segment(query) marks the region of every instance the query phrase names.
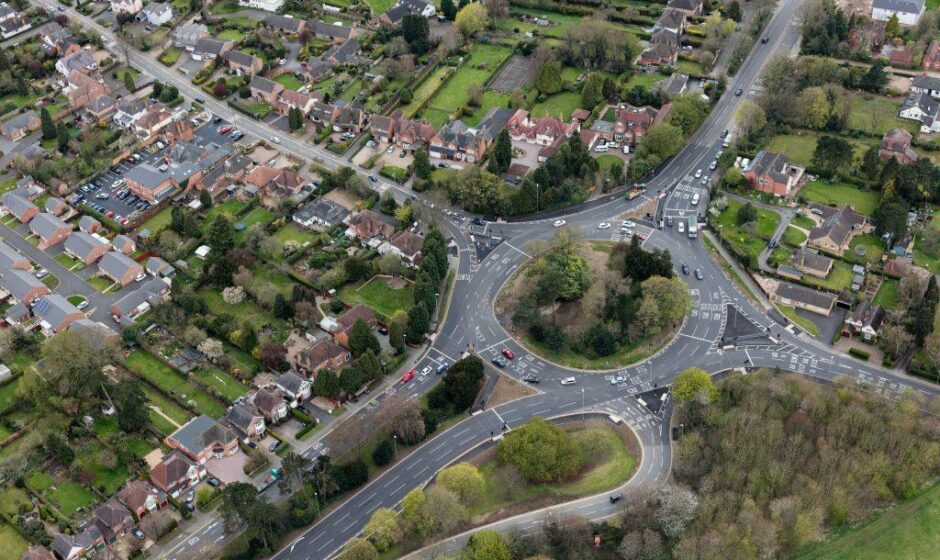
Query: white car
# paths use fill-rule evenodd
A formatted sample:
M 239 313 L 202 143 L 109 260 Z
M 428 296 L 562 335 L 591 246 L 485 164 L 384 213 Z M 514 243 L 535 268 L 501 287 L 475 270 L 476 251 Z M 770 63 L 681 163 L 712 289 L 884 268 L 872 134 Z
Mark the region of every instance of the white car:
M 603 222 L 597 225 L 598 229 L 602 230 L 609 229 L 611 226 L 611 224 L 606 222 Z
M 271 139 L 273 143 L 278 144 L 282 143 L 281 142 L 280 138 L 277 136 L 273 136 Z
M 135 280 L 138 282 L 143 281 L 146 277 L 146 273 L 143 273 L 143 272 L 136 276 Z
M 553 222 L 553 226 L 556 228 L 566 225 L 566 221 L 562 219 L 560 219 Z
M 634 228 L 636 224 L 633 222 L 629 220 L 624 220 L 620 223 L 622 227 L 630 228 Z
M 390 154 L 394 153 L 395 147 L 394 145 L 390 145 L 387 149 L 386 152 L 386 154 Z
M 611 385 L 617 385 L 626 381 L 625 377 L 624 377 L 620 375 L 615 375 L 615 376 L 611 378 Z
M 421 372 L 421 375 L 424 376 L 428 375 L 431 371 L 432 370 L 431 366 L 427 366 L 423 368 Z
M 695 178 L 697 178 L 697 179 L 701 177 L 703 172 L 702 169 L 698 169 L 695 173 Z
M 88 307 L 90 303 L 86 300 L 84 300 L 77 304 L 77 309 L 82 310 Z
M 561 380 L 561 384 L 564 385 L 571 385 L 576 384 L 576 378 L 574 377 L 566 377 Z

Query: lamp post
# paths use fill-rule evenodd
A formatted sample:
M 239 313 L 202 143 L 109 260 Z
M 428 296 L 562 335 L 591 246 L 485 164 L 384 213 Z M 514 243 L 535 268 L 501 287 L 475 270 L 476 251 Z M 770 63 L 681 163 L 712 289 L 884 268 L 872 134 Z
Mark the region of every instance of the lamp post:
M 393 434 L 393 460 L 397 460 L 397 434 Z
M 582 425 L 585 421 L 585 391 L 584 387 L 581 387 L 582 399 Z

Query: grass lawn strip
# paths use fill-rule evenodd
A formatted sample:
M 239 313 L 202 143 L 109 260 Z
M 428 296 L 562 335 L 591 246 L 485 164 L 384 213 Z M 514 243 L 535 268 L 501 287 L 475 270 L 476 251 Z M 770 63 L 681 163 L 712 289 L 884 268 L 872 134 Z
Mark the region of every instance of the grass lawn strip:
M 810 201 L 825 205 L 838 206 L 848 204 L 858 213 L 870 216 L 879 205 L 882 193 L 871 191 L 863 191 L 854 185 L 843 182 L 836 182 L 829 184 L 818 180 L 807 183 L 799 192 L 799 196 L 803 197 Z
M 18 531 L 8 524 L 4 522 L 0 524 L 0 549 L 4 550 L 6 558 L 21 558 L 28 548 L 30 543 L 23 538 Z
M 450 67 L 441 67 L 421 82 L 415 90 L 413 94 L 412 101 L 406 106 L 402 110 L 405 115 L 409 117 L 413 116 L 422 103 L 436 93 L 452 70 Z
M 796 311 L 793 307 L 778 304 L 777 306 L 781 313 L 787 317 L 791 321 L 813 336 L 818 336 L 819 332 L 819 327 L 814 323 L 808 319 L 796 313 Z
M 240 382 L 225 372 L 215 367 L 206 367 L 196 371 L 195 376 L 199 381 L 210 387 L 224 396 L 231 402 L 246 394 L 247 388 Z
M 564 92 L 552 96 L 545 101 L 534 106 L 532 112 L 532 117 L 551 117 L 559 119 L 565 122 L 569 121 L 572 113 L 576 109 L 581 108 L 581 94 L 574 92 Z
M 293 73 L 286 72 L 277 76 L 274 81 L 280 84 L 286 88 L 295 91 L 300 89 L 303 84 Z
M 411 307 L 413 287 L 411 283 L 400 289 L 389 289 L 385 278 L 375 277 L 360 286 L 352 285 L 343 288 L 340 292 L 340 298 L 350 306 L 360 302 L 371 308 L 378 314 L 388 319 L 398 310 L 406 311 Z
M 125 360 L 125 365 L 136 374 L 151 382 L 170 394 L 174 394 L 184 401 L 194 401 L 198 412 L 206 414 L 216 419 L 221 417 L 225 412 L 224 407 L 208 394 L 185 379 L 155 357 L 141 350 L 134 350 Z
M 893 280 L 885 280 L 881 285 L 873 301 L 874 304 L 879 305 L 886 308 L 890 308 L 894 306 L 897 300 L 898 281 Z

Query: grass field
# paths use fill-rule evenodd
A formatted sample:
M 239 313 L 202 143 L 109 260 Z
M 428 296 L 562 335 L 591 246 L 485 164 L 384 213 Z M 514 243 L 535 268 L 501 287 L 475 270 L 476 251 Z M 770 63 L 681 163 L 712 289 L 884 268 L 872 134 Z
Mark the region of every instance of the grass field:
M 179 59 L 182 53 L 182 49 L 175 47 L 170 47 L 157 59 L 162 63 L 167 66 L 171 66 L 176 63 Z
M 320 237 L 319 233 L 301 230 L 289 224 L 274 232 L 275 233 L 271 236 L 285 244 L 288 241 L 294 241 L 302 245 L 306 243 L 311 243 L 316 241 Z
M 245 394 L 248 391 L 244 384 L 237 380 L 227 373 L 215 367 L 207 367 L 198 369 L 195 373 L 195 378 L 224 396 L 230 401 L 234 401 Z
M 940 548 L 940 531 L 936 530 L 937 519 L 940 519 L 940 485 L 936 485 L 920 496 L 882 513 L 856 528 L 848 529 L 838 533 L 829 541 L 812 547 L 802 554 L 795 556 L 794 560 L 913 560 L 936 558 Z
M 234 241 L 240 245 L 243 241 L 249 228 L 254 225 L 260 225 L 264 226 L 274 220 L 275 216 L 269 209 L 259 207 L 254 209 L 242 217 L 237 221 L 245 225 L 244 230 L 235 232 Z
M 427 99 L 434 95 L 444 81 L 450 74 L 452 70 L 450 67 L 441 67 L 421 82 L 414 90 L 412 100 L 408 105 L 402 108 L 403 113 L 407 116 L 413 116 L 421 104 Z
M 0 411 L 4 411 L 16 401 L 16 391 L 21 379 L 17 378 L 12 381 L 0 387 Z
M 232 221 L 238 215 L 247 207 L 247 203 L 233 198 L 214 206 L 207 211 L 204 216 L 204 222 L 206 227 L 213 222 L 218 215 L 223 215 Z
M 76 512 L 80 508 L 86 508 L 95 502 L 95 496 L 80 484 L 66 480 L 56 479 L 44 472 L 34 470 L 26 479 L 26 484 L 29 489 L 53 502 L 62 513 L 69 516 Z
M 795 309 L 791 306 L 781 305 L 778 304 L 777 307 L 789 320 L 793 322 L 813 336 L 817 336 L 820 332 L 819 327 L 809 320 L 797 314 Z
M 819 138 L 818 134 L 809 132 L 800 134 L 781 134 L 773 137 L 766 148 L 771 151 L 785 153 L 789 159 L 798 165 L 805 166 L 810 164 Z M 853 157 L 862 158 L 869 147 L 878 143 L 873 139 L 869 140 L 862 139 L 856 140 L 846 139 L 853 147 Z
M 858 235 L 851 240 L 849 252 L 845 253 L 849 260 L 856 261 L 860 263 L 879 263 L 885 251 L 885 244 L 877 235 Z M 855 249 L 859 246 L 865 246 L 865 257 L 856 258 L 855 253 Z
M 167 398 L 158 392 L 145 385 L 144 392 L 148 399 L 150 406 L 159 408 L 161 412 L 171 419 L 177 424 L 181 425 L 188 421 L 191 417 L 189 413 Z M 178 426 L 170 422 L 155 411 L 151 409 L 150 417 L 154 427 L 161 432 L 167 435 L 175 431 Z
M 241 320 L 249 322 L 260 332 L 267 327 L 272 327 L 276 332 L 274 339 L 282 342 L 286 337 L 288 328 L 287 323 L 274 317 L 246 298 L 243 302 L 236 305 L 231 305 L 223 301 L 221 294 L 218 290 L 208 289 L 203 289 L 199 293 L 205 300 L 211 314 L 229 313 Z
M 756 259 L 773 234 L 780 219 L 779 215 L 767 209 L 756 207 L 757 219 L 753 222 L 738 226 L 737 219 L 737 212 L 743 203 L 729 198 L 727 208 L 718 215 L 718 222 L 721 226 L 721 236 L 733 246 L 738 253 L 751 255 Z
M 195 401 L 197 411 L 216 418 L 221 417 L 225 411 L 223 406 L 212 397 L 201 389 L 191 384 L 185 379 L 155 357 L 141 350 L 137 350 L 130 353 L 124 361 L 126 367 L 136 374 L 156 385 L 168 393 L 176 395 L 185 401 L 191 400 Z
M 13 485 L 6 485 L 0 493 L 0 514 L 13 516 L 19 514 L 19 504 L 30 503 L 30 497 L 26 491 Z
M 172 207 L 168 206 L 155 215 L 147 221 L 139 228 L 140 230 L 147 229 L 152 233 L 156 233 L 158 232 L 171 223 L 172 216 L 171 213 Z
M 436 110 L 431 115 L 425 114 L 424 118 L 431 124 L 437 126 L 446 122 L 446 116 L 460 108 L 468 106 L 469 89 L 473 85 L 483 85 L 511 53 L 510 49 L 501 46 L 485 45 L 475 45 L 464 63 L 450 81 L 436 93 L 429 103 L 429 108 Z M 499 97 L 508 100 L 508 96 L 494 91 L 486 91 L 484 95 L 483 106 L 473 112 L 475 116 L 479 112 L 481 116 L 488 109 L 487 104 L 496 103 Z M 442 112 L 445 116 L 444 120 L 439 120 Z
M 878 98 L 866 99 L 858 94 L 850 97 L 850 107 L 847 122 L 847 128 L 859 130 L 872 135 L 880 137 L 890 130 L 899 127 L 905 128 L 913 134 L 917 134 L 920 126 L 914 122 L 897 117 L 900 107 L 900 102 Z
M 881 196 L 879 192 L 864 191 L 851 184 L 843 182 L 827 183 L 818 180 L 809 182 L 799 191 L 799 195 L 812 202 L 828 205 L 837 206 L 848 204 L 858 213 L 870 216 L 879 204 Z
M 890 308 L 894 306 L 897 300 L 898 282 L 894 280 L 885 280 L 881 285 L 873 301 L 874 304 L 879 305 L 886 308 Z
M 815 221 L 806 216 L 802 214 L 796 214 L 793 219 L 791 223 L 801 228 L 809 230 L 817 226 L 816 225 Z
M 610 154 L 606 154 L 600 156 L 596 158 L 598 165 L 601 170 L 607 171 L 613 166 L 618 164 L 622 166 L 624 165 L 624 160 L 617 156 Z
M 350 305 L 361 302 L 386 319 L 390 318 L 398 310 L 406 311 L 411 307 L 413 287 L 410 283 L 400 289 L 391 289 L 383 278 L 376 277 L 361 285 L 351 285 L 343 288 L 340 292 L 340 297 L 345 304 Z
M 274 81 L 282 85 L 286 88 L 292 90 L 299 90 L 303 84 L 297 76 L 290 72 L 286 72 L 277 76 Z
M 4 555 L 8 558 L 21 558 L 29 547 L 29 542 L 24 539 L 16 529 L 4 522 L 0 524 L 0 549 L 5 550 Z
M 581 107 L 581 94 L 573 92 L 563 92 L 555 95 L 547 99 L 545 102 L 535 105 L 532 110 L 533 117 L 550 117 L 557 118 L 565 122 L 569 121 L 573 111 Z
M 369 6 L 371 10 L 373 15 L 379 15 L 389 10 L 396 2 L 396 0 L 366 0 L 366 2 Z
M 794 247 L 800 247 L 806 241 L 807 237 L 801 230 L 788 226 L 783 235 L 783 242 Z
M 629 90 L 637 86 L 641 86 L 649 90 L 656 83 L 666 78 L 664 76 L 658 73 L 638 73 L 631 76 L 626 85 L 626 90 Z

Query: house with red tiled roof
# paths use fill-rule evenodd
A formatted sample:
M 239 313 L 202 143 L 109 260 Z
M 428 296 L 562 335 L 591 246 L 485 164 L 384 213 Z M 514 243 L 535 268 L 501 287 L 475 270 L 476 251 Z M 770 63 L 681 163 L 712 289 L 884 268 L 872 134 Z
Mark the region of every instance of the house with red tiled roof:
M 898 127 L 887 132 L 884 136 L 879 149 L 879 157 L 884 160 L 894 158 L 901 164 L 910 164 L 917 160 L 918 156 L 911 148 L 912 134 L 903 128 Z
M 74 70 L 68 74 L 67 85 L 63 91 L 68 99 L 70 108 L 74 110 L 82 107 L 101 97 L 106 96 L 109 92 L 102 79 L 97 73 L 87 74 Z
M 752 189 L 782 197 L 792 197 L 804 173 L 804 169 L 791 164 L 785 154 L 761 150 L 753 159 L 745 169 L 743 174 L 747 183 Z
M 512 140 L 543 146 L 538 155 L 538 161 L 543 162 L 555 152 L 560 145 L 567 141 L 572 135 L 580 130 L 580 124 L 576 121 L 566 123 L 559 118 L 547 117 L 533 118 L 528 111 L 519 108 L 509 120 L 506 126 Z
M 305 374 L 314 380 L 319 369 L 328 368 L 337 371 L 346 365 L 351 359 L 350 352 L 329 339 L 323 339 L 313 345 L 298 352 L 294 357 L 294 361 L 291 365 L 300 373 Z
M 348 223 L 347 235 L 351 237 L 356 237 L 362 240 L 377 238 L 386 239 L 392 236 L 395 231 L 395 226 L 385 221 L 377 214 L 369 210 L 362 210 L 351 217 Z
M 166 494 L 157 490 L 149 483 L 143 480 L 136 480 L 131 482 L 118 493 L 117 497 L 120 502 L 140 519 L 149 513 L 165 507 L 168 505 Z
M 191 459 L 179 450 L 174 449 L 165 455 L 161 461 L 150 470 L 150 478 L 156 488 L 173 498 L 177 498 L 184 492 L 197 484 L 208 475 L 204 465 Z

